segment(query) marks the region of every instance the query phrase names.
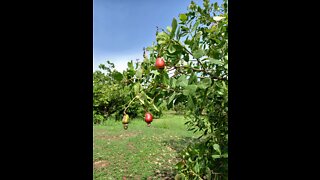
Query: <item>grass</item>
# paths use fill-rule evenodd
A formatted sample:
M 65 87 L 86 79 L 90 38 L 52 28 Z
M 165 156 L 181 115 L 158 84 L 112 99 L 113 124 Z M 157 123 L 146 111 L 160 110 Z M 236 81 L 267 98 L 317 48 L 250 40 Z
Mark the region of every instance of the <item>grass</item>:
M 94 152 L 93 156 L 94 162 L 94 179 L 174 179 L 175 173 L 174 165 L 179 161 L 178 152 L 195 140 L 193 139 L 199 136 L 186 130 L 185 121 L 182 115 L 175 115 L 174 112 L 167 112 L 159 119 L 154 119 L 149 128 L 143 120 L 144 119 L 136 119 L 130 120 L 129 126 L 128 130 L 124 130 L 121 122 L 117 122 L 113 120 L 107 122 L 103 125 L 94 125 Z

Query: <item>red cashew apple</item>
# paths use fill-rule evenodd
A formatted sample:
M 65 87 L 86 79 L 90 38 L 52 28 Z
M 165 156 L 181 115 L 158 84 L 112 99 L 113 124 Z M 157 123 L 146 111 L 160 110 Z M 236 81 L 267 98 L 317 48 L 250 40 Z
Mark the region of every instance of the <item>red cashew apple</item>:
M 145 122 L 146 122 L 149 127 L 151 122 L 152 122 L 153 118 L 151 113 L 147 112 L 145 115 Z
M 165 63 L 164 58 L 160 57 L 159 56 L 156 60 L 155 65 L 157 69 L 163 69 L 165 67 Z

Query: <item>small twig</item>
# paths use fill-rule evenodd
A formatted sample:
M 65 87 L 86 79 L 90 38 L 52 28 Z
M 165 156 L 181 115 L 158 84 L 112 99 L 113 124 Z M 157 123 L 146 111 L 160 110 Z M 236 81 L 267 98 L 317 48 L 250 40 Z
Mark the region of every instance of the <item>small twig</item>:
M 172 40 L 185 49 L 189 54 L 193 56 L 193 54 L 184 46 L 178 41 L 174 39 L 172 39 Z
M 136 95 L 129 103 L 127 107 L 124 109 L 123 114 L 126 114 L 126 111 L 127 109 L 130 105 L 137 97 Z
M 198 72 L 204 72 L 208 74 L 210 74 L 208 72 L 203 69 L 199 69 L 191 67 L 185 66 L 173 66 L 176 68 L 180 68 L 180 69 L 184 68 L 188 68 Z
M 173 39 L 172 40 L 177 43 L 187 51 L 190 55 L 194 57 L 192 53 L 184 46 L 181 44 L 179 44 L 181 43 Z M 200 65 L 204 71 L 205 73 L 206 71 L 201 61 L 197 58 L 196 60 Z
M 204 71 L 205 73 L 206 71 L 206 70 L 203 65 L 199 59 L 196 59 Z
M 207 77 L 199 76 L 201 77 L 196 77 L 201 79 L 208 78 L 220 80 L 228 80 L 226 78 L 220 77 L 214 77 L 216 76 L 212 77 Z
M 168 86 L 163 85 L 165 84 L 161 84 L 157 87 L 161 87 L 160 88 L 172 91 L 176 91 L 174 89 L 168 88 L 167 89 Z M 159 94 L 160 94 L 160 93 L 159 92 Z
M 177 69 L 174 67 L 170 69 L 167 69 L 167 71 L 171 71 Z
M 133 77 L 132 78 L 125 80 L 124 83 L 128 83 L 129 81 L 138 80 L 143 80 L 143 78 L 139 78 Z

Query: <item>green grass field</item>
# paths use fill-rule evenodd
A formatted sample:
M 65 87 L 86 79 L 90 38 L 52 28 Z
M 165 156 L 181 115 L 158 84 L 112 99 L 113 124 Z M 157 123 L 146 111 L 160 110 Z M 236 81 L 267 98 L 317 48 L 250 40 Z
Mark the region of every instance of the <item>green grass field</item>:
M 93 155 L 94 179 L 174 179 L 175 173 L 174 165 L 178 162 L 178 152 L 190 143 L 195 141 L 198 136 L 192 132 L 187 131 L 185 125 L 184 126 L 185 121 L 182 115 L 175 115 L 174 112 L 167 112 L 159 119 L 154 119 L 150 127 L 147 126 L 143 119 L 135 119 L 130 121 L 129 128 L 126 130 L 123 129 L 121 121 L 116 123 L 114 120 L 107 121 L 104 125 L 94 125 L 94 134 Z

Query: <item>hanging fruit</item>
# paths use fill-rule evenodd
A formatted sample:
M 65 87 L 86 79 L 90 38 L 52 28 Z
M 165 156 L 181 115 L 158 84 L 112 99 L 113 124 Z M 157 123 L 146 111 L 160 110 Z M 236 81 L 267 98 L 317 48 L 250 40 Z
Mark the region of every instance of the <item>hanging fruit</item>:
M 165 63 L 164 58 L 160 57 L 159 56 L 156 60 L 155 65 L 157 69 L 164 69 L 165 65 Z
M 123 125 L 123 127 L 126 131 L 127 130 L 129 121 L 129 115 L 125 114 L 124 113 L 122 121 Z
M 152 123 L 153 118 L 151 113 L 147 112 L 145 115 L 145 122 L 146 122 L 148 127 L 150 127 L 151 121 Z

